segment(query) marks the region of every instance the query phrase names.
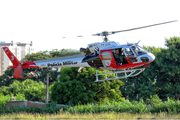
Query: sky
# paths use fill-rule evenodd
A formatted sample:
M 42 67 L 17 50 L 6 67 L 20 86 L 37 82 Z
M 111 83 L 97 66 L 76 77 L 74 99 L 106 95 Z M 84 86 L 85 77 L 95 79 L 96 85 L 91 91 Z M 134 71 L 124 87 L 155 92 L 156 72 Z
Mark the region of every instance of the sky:
M 102 42 L 102 37 L 93 36 L 91 35 L 105 31 L 116 31 L 134 28 L 143 26 L 165 22 L 175 20 L 179 21 L 171 23 L 127 32 L 123 32 L 119 33 L 109 36 L 109 40 L 118 42 L 121 44 L 131 43 L 135 43 L 141 40 L 139 44 L 141 46 L 145 45 L 146 46 L 164 47 L 165 42 L 165 38 L 170 39 L 168 38 L 176 36 L 180 37 L 180 14 L 179 16 L 180 9 L 178 0 L 0 0 L 0 41 L 10 42 L 11 41 L 25 43 L 30 43 L 32 40 L 35 52 L 56 49 L 60 50 L 64 48 L 67 49 L 74 49 L 78 50 L 82 47 L 86 48 L 88 44 L 98 42 Z M 76 37 L 80 35 L 84 37 Z

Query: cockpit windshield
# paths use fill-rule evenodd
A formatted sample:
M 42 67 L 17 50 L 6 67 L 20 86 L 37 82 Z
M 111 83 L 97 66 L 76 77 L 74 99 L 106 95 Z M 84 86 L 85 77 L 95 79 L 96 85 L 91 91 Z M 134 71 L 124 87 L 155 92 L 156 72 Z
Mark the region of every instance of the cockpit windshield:
M 125 52 L 127 57 L 133 57 L 134 55 L 131 49 L 129 48 L 125 48 Z
M 136 54 L 138 56 L 145 54 L 147 54 L 149 52 L 139 46 L 132 46 L 132 49 Z

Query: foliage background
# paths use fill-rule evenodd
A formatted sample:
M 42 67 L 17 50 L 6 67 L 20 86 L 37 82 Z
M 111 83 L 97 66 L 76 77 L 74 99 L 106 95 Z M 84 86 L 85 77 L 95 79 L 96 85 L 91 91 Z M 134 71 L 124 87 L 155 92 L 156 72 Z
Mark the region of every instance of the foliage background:
M 166 48 L 144 47 L 144 48 L 148 50 L 154 54 L 156 58 L 151 64 L 150 62 L 150 68 L 146 69 L 143 73 L 137 76 L 132 78 L 122 79 L 122 80 L 125 84 L 123 87 L 122 85 L 120 89 L 121 91 L 123 96 L 131 100 L 135 100 L 139 101 L 141 97 L 145 100 L 150 98 L 150 96 L 154 95 L 158 95 L 164 102 L 170 98 L 174 100 L 179 100 L 180 96 L 180 68 L 180 62 L 179 64 L 180 56 L 180 50 L 179 52 L 180 44 L 180 38 L 178 37 L 171 37 L 170 39 L 166 39 L 165 44 L 168 47 Z
M 39 83 L 30 79 L 26 79 L 25 81 L 21 82 L 20 82 L 17 80 L 14 81 L 13 84 L 8 85 L 10 86 L 2 86 L 0 90 L 0 94 L 5 97 L 4 100 L 5 98 L 6 100 L 6 97 L 9 101 L 11 97 L 16 96 L 16 99 L 19 100 L 24 100 L 35 101 L 39 101 L 44 102 L 45 100 L 46 90 L 46 86 L 41 82 Z
M 96 69 L 92 68 L 84 68 L 79 72 L 78 73 L 78 68 L 64 68 L 59 79 L 59 82 L 54 83 L 54 84 L 51 90 L 51 97 L 52 101 L 56 101 L 56 102 L 64 104 L 68 103 L 77 104 L 83 104 L 92 103 L 96 102 L 103 101 L 108 98 L 111 101 L 120 101 L 122 100 L 121 96 L 121 92 L 119 89 L 120 86 L 124 84 L 119 80 L 107 81 L 94 83 L 95 77 Z M 104 71 L 100 71 L 98 72 L 102 72 Z M 104 77 L 106 76 L 101 76 Z

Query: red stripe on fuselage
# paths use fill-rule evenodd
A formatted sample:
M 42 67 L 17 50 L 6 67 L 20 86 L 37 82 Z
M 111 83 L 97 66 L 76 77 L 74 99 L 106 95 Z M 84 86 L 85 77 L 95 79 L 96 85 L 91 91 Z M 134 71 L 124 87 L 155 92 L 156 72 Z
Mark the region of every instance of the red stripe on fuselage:
M 101 53 L 106 51 L 111 55 L 112 59 L 111 60 L 111 64 L 108 66 L 106 67 L 111 67 L 115 69 L 126 69 L 138 67 L 143 66 L 146 64 L 148 64 L 152 61 L 150 61 L 146 63 L 141 62 L 139 63 L 134 63 L 129 61 L 129 58 L 138 58 L 136 57 L 126 57 L 128 64 L 121 65 L 117 65 L 113 54 L 112 55 L 112 50 L 110 49 L 108 50 L 102 50 L 100 51 L 100 55 L 99 55 L 102 61 L 103 60 L 110 60 L 108 59 L 103 59 Z

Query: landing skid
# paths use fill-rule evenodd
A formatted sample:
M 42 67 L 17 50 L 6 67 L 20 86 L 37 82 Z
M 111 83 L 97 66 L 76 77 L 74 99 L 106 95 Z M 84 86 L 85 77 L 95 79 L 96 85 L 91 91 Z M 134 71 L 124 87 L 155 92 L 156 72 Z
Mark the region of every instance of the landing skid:
M 127 70 L 121 71 L 107 72 L 106 72 L 102 74 L 98 74 L 98 72 L 96 69 L 96 81 L 93 82 L 98 82 L 110 80 L 118 79 L 122 79 L 130 77 L 132 77 L 136 76 L 145 70 L 145 68 L 140 68 L 138 69 Z M 107 77 L 108 74 L 115 74 L 116 77 L 110 78 Z M 101 80 L 97 79 L 99 78 L 97 77 L 103 75 L 105 75 L 106 78 Z M 124 76 L 118 76 L 118 74 L 124 74 Z

